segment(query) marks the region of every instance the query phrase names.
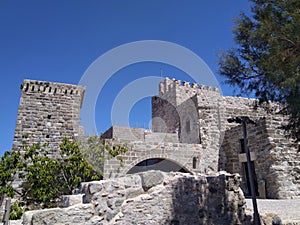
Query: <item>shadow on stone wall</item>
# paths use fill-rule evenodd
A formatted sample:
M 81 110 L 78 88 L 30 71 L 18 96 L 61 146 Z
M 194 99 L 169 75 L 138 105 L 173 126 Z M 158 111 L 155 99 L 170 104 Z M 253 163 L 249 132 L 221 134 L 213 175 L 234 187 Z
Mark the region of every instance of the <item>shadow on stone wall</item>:
M 300 174 L 297 170 L 300 156 L 297 152 L 297 150 L 288 139 L 285 139 L 282 134 L 283 131 L 278 128 L 281 122 L 280 118 L 274 118 L 272 119 L 263 117 L 256 120 L 256 125 L 247 125 L 248 137 L 248 143 L 251 154 L 253 154 L 253 158 L 252 158 L 258 186 L 258 197 L 263 198 L 272 198 L 276 199 L 284 198 L 288 198 L 299 195 L 298 187 L 300 182 L 296 179 Z M 232 127 L 226 131 L 224 141 L 222 145 L 222 150 L 220 157 L 221 164 L 219 164 L 219 170 L 224 170 L 230 173 L 239 173 L 241 176 L 243 181 L 241 187 L 246 195 L 249 194 L 249 183 L 247 183 L 247 178 L 244 167 L 246 162 L 245 156 L 241 157 L 244 153 L 241 152 L 241 143 L 240 141 L 243 137 L 240 124 L 239 126 Z
M 174 193 L 173 196 L 173 217 L 171 220 L 166 222 L 166 224 L 179 225 L 187 224 L 191 225 L 196 224 L 220 224 L 218 225 L 242 224 L 246 223 L 244 208 L 245 202 L 243 194 L 239 187 L 240 183 L 240 177 L 237 175 L 226 176 L 224 175 L 220 175 L 216 177 L 186 177 L 177 179 L 173 186 Z

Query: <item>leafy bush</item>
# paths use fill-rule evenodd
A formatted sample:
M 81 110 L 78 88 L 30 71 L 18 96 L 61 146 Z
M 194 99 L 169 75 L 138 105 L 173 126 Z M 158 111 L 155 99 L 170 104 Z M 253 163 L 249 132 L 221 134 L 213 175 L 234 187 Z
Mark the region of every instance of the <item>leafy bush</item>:
M 21 219 L 22 216 L 24 212 L 25 211 L 23 207 L 23 203 L 19 201 L 17 201 L 12 204 L 11 203 L 10 214 L 9 219 L 12 220 L 16 220 Z
M 11 205 L 11 210 L 10 219 L 19 219 L 25 210 L 30 209 L 38 209 L 43 208 L 56 207 L 60 204 L 62 195 L 67 195 L 71 194 L 79 187 L 80 183 L 95 180 L 99 180 L 102 176 L 102 172 L 105 159 L 117 156 L 127 151 L 127 145 L 107 144 L 98 137 L 89 137 L 87 145 L 83 145 L 71 139 L 64 138 L 60 146 L 60 150 L 55 158 L 49 153 L 47 144 L 42 145 L 39 143 L 28 145 L 24 142 L 21 151 L 7 152 L 0 158 L 0 196 L 6 195 L 10 197 L 14 197 L 15 191 L 11 185 L 17 175 L 22 181 L 21 187 L 22 191 L 21 196 L 21 200 Z M 122 158 L 117 159 L 122 163 Z
M 23 191 L 22 196 L 23 201 L 28 205 L 44 208 L 53 207 L 57 206 L 60 201 L 60 196 L 72 194 L 72 191 L 79 187 L 81 182 L 95 180 L 99 179 L 99 175 L 94 171 L 92 167 L 84 158 L 81 152 L 79 143 L 70 140 L 66 138 L 64 138 L 60 146 L 60 151 L 57 158 L 50 157 L 47 151 L 41 151 L 41 146 L 38 144 L 34 144 L 25 150 L 24 159 L 24 167 L 25 179 L 21 186 Z
M 14 190 L 12 186 L 11 185 L 14 179 L 17 172 L 20 168 L 20 153 L 18 152 L 12 152 L 6 151 L 2 157 L 0 159 L 0 196 L 6 195 L 9 197 L 14 197 Z

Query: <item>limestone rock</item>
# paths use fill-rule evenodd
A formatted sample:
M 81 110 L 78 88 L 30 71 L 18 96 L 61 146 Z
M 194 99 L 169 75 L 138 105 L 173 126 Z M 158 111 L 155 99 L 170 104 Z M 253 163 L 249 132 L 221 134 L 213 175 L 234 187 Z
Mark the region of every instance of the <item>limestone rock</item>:
M 245 224 L 247 218 L 245 215 L 245 200 L 242 192 L 239 187 L 240 179 L 239 175 L 223 174 L 218 174 L 214 176 L 193 175 L 185 173 L 166 173 L 158 171 L 150 171 L 138 174 L 130 175 L 119 178 L 94 182 L 83 183 L 81 190 L 82 194 L 87 195 L 85 204 L 78 204 L 65 208 L 57 208 L 26 212 L 23 218 L 23 224 L 26 225 L 54 224 L 58 225 L 63 224 L 73 225 L 78 224 L 90 225 L 111 224 L 117 225 L 136 224 L 187 224 L 191 225 L 202 224 L 227 224 L 225 225 Z M 73 199 L 69 195 L 68 200 Z
M 152 170 L 154 171 L 149 171 L 146 173 L 141 173 L 139 174 L 141 178 L 142 182 L 142 186 L 145 191 L 147 191 L 151 188 L 162 183 L 164 179 L 164 173 L 163 173 L 160 171 L 156 171 Z
M 83 224 L 87 221 L 90 220 L 93 215 L 94 211 L 93 210 L 92 204 L 79 204 L 81 205 L 77 205 L 66 208 L 56 208 L 40 210 L 25 212 L 24 216 L 23 217 L 23 224 L 26 225 L 38 225 L 45 224 L 43 225 L 66 224 Z

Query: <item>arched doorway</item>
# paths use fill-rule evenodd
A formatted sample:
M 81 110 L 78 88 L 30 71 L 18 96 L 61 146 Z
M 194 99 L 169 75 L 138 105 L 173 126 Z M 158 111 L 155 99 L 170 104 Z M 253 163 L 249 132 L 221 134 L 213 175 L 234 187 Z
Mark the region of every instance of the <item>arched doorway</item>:
M 137 164 L 128 171 L 127 174 L 131 174 L 135 173 L 142 172 L 150 170 L 159 170 L 165 172 L 177 172 L 190 173 L 187 170 L 178 164 L 170 160 L 161 158 L 150 158 L 152 159 L 148 159 L 144 160 Z

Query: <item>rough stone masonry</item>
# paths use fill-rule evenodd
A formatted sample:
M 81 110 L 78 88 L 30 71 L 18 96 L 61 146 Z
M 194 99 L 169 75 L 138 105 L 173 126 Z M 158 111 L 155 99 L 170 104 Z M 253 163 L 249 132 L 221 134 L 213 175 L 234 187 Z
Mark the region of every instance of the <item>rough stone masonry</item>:
M 237 124 L 229 124 L 226 119 L 237 116 L 248 116 L 255 121 L 256 125 L 248 125 L 248 141 L 251 154 L 251 159 L 255 169 L 257 194 L 260 198 L 294 198 L 300 196 L 300 155 L 294 143 L 285 137 L 284 131 L 278 128 L 287 120 L 275 111 L 268 113 L 260 108 L 254 108 L 256 99 L 222 96 L 217 88 L 166 78 L 159 86 L 159 94 L 152 97 L 152 131 L 134 128 L 113 127 L 103 134 L 102 138 L 120 143 L 127 144 L 130 150 L 121 156 L 124 160 L 123 166 L 114 158 L 105 162 L 104 171 L 104 178 L 119 177 L 136 170 L 161 169 L 165 168 L 167 172 L 172 171 L 199 172 L 207 174 L 223 170 L 228 172 L 241 174 L 242 180 L 241 187 L 245 194 L 249 195 L 249 184 L 246 171 L 244 150 L 242 146 L 243 140 L 241 126 Z M 85 88 L 75 85 L 29 80 L 24 80 L 21 87 L 22 91 L 14 139 L 13 150 L 19 150 L 23 141 L 30 143 L 40 141 L 49 143 L 54 157 L 59 144 L 64 135 L 78 136 L 83 135 L 79 122 L 80 107 L 84 96 Z
M 57 208 L 33 211 L 26 212 L 19 224 L 30 225 L 53 225 L 66 224 L 103 225 L 108 224 L 121 225 L 142 224 L 146 225 L 169 224 L 189 224 L 226 225 L 249 224 L 249 218 L 245 213 L 245 200 L 242 192 L 239 187 L 240 181 L 239 175 L 221 174 L 217 174 L 213 176 L 193 175 L 181 173 L 165 173 L 158 171 L 150 171 L 129 175 L 119 178 L 82 183 L 81 190 L 77 195 L 69 196 L 65 196 L 65 201 L 62 208 Z
M 28 144 L 40 142 L 49 144 L 50 154 L 55 155 L 64 136 L 75 136 L 82 135 L 79 123 L 80 119 L 80 110 L 82 103 L 85 90 L 84 88 L 76 85 L 30 80 L 24 80 L 21 86 L 21 94 L 15 131 L 14 135 L 13 150 L 20 150 L 23 142 Z

